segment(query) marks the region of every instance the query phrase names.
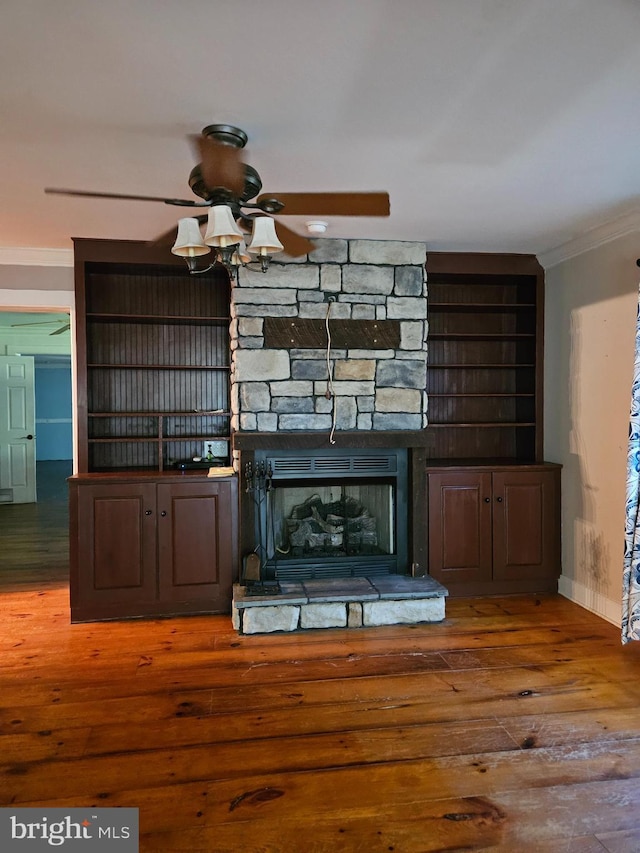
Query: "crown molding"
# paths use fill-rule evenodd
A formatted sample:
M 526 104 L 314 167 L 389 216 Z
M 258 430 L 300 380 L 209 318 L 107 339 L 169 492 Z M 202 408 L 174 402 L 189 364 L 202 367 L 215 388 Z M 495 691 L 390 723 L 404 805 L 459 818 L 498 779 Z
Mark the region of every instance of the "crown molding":
M 580 235 L 552 249 L 537 255 L 538 260 L 546 270 L 567 260 L 634 232 L 640 231 L 640 208 L 636 208 L 587 230 Z
M 17 265 L 63 267 L 73 267 L 74 263 L 73 249 L 45 248 L 17 247 L 0 247 L 0 265 Z

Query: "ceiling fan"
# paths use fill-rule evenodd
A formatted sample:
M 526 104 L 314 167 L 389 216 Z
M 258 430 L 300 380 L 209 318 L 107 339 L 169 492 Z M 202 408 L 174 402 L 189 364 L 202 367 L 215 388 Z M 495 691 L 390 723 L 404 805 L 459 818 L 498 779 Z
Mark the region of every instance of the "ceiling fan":
M 222 205 L 228 206 L 234 219 L 242 231 L 249 232 L 256 218 L 263 216 L 307 216 L 315 218 L 326 216 L 388 216 L 390 211 L 388 192 L 305 192 L 261 194 L 262 182 L 257 170 L 242 160 L 241 153 L 248 140 L 247 134 L 235 126 L 224 124 L 213 124 L 204 128 L 200 135 L 192 136 L 191 140 L 200 159 L 189 175 L 189 187 L 200 200 L 183 199 L 54 188 L 45 188 L 45 193 L 74 196 L 157 202 L 180 207 L 207 208 Z M 278 235 L 286 253 L 292 257 L 298 257 L 311 251 L 315 244 L 307 237 L 299 234 L 286 226 L 278 219 Z M 176 229 L 172 229 L 155 241 L 163 243 L 173 240 Z M 206 220 L 208 216 L 197 216 L 199 224 Z
M 59 335 L 62 334 L 70 329 L 70 321 L 60 320 L 51 320 L 49 321 L 42 321 L 30 323 L 23 323 L 11 324 L 11 328 L 40 326 L 43 325 L 62 324 L 59 328 L 49 333 L 49 336 Z

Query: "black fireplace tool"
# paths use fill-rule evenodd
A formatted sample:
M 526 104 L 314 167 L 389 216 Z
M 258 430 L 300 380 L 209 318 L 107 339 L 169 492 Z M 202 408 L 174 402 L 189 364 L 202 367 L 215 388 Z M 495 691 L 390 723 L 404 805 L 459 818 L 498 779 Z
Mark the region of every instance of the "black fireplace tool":
M 272 489 L 273 470 L 271 464 L 263 461 L 254 464 L 250 461 L 245 464 L 245 491 L 253 500 L 258 520 L 258 543 L 254 552 L 245 559 L 243 567 L 243 575 L 241 579 L 250 594 L 255 595 L 276 593 L 281 590 L 275 577 L 266 578 L 268 553 L 267 542 L 269 523 L 269 494 Z M 266 501 L 266 512 L 261 511 Z

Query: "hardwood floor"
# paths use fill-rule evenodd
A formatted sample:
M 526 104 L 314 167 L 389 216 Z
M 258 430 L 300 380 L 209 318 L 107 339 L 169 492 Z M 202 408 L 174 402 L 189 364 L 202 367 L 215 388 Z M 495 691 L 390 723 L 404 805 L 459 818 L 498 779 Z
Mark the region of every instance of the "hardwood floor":
M 6 584 L 30 584 L 42 582 L 68 584 L 69 570 L 67 477 L 72 473 L 72 461 L 37 462 L 37 504 L 0 504 L 0 593 Z
M 640 643 L 621 647 L 618 629 L 559 596 L 458 599 L 448 602 L 444 624 L 239 637 L 224 616 L 69 625 L 68 588 L 58 579 L 29 582 L 5 575 L 0 602 L 0 806 L 134 806 L 140 808 L 141 850 L 222 853 L 298 853 L 468 851 L 563 853 L 630 853 L 640 848 Z

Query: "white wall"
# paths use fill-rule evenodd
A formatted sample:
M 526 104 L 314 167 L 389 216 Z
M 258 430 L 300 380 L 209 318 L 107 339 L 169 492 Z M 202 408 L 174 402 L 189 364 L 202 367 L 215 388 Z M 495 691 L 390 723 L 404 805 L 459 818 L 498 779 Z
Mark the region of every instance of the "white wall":
M 620 624 L 627 438 L 640 270 L 635 262 L 640 255 L 640 233 L 627 235 L 546 270 L 545 369 L 545 459 L 562 463 L 562 509 L 563 569 L 559 592 L 616 624 Z
M 0 291 L 8 290 L 31 291 L 69 292 L 73 297 L 74 285 L 74 273 L 73 266 L 29 266 L 22 264 L 6 264 L 0 263 Z

